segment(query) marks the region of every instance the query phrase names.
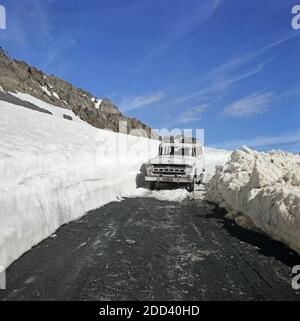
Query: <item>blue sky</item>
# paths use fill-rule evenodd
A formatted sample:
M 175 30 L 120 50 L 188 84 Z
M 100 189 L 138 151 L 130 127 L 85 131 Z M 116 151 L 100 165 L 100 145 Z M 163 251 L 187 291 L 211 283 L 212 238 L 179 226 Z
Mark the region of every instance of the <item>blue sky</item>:
M 55 74 L 88 91 L 99 97 L 109 97 L 128 115 L 137 117 L 154 128 L 204 128 L 206 144 L 218 147 L 233 148 L 245 144 L 262 150 L 276 148 L 300 152 L 300 30 L 294 30 L 291 26 L 293 4 L 300 4 L 300 0 L 9 0 L 0 0 L 0 4 L 5 6 L 7 11 L 7 30 L 0 30 L 0 45 L 13 57 L 23 60 L 51 74 Z

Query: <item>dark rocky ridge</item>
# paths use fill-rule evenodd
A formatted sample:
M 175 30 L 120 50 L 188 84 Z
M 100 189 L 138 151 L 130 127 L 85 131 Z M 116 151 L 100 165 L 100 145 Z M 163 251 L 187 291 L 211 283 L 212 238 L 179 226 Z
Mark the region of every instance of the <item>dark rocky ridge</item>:
M 13 93 L 20 92 L 29 94 L 46 102 L 62 108 L 72 110 L 78 117 L 95 127 L 102 129 L 108 129 L 117 132 L 119 131 L 119 121 L 127 121 L 128 127 L 128 132 L 138 129 L 142 129 L 146 132 L 148 137 L 151 137 L 151 128 L 135 118 L 130 118 L 123 115 L 113 103 L 107 99 L 103 99 L 98 110 L 95 105 L 100 100 L 88 92 L 82 89 L 76 88 L 71 84 L 54 76 L 50 76 L 22 61 L 15 60 L 9 57 L 4 50 L 0 49 L 0 86 L 4 91 Z M 134 134 L 140 136 L 141 134 L 136 131 Z

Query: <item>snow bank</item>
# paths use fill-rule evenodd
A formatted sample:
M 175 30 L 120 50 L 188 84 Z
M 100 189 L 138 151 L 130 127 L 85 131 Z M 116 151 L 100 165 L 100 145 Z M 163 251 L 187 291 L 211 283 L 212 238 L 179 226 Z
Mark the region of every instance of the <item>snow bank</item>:
M 218 166 L 222 166 L 226 164 L 230 159 L 232 152 L 227 150 L 217 149 L 206 147 L 204 148 L 205 162 L 205 171 L 206 169 L 205 175 L 203 181 L 205 183 L 209 182 L 209 181 L 215 173 L 217 165 Z
M 225 207 L 231 212 L 236 212 L 244 214 L 247 217 L 258 227 L 262 229 L 272 237 L 285 243 L 300 254 L 300 156 L 280 151 L 275 151 L 268 153 L 261 153 L 251 150 L 244 146 L 241 150 L 236 151 L 232 154 L 230 162 L 223 167 L 218 167 L 216 173 L 209 183 L 206 197 L 210 201 L 220 204 Z
M 158 142 L 139 137 L 125 135 L 97 129 L 87 124 L 73 122 L 27 109 L 5 102 L 0 102 L 0 257 L 0 265 L 6 268 L 15 260 L 25 252 L 45 238 L 51 235 L 63 224 L 79 218 L 87 212 L 130 193 L 136 190 L 136 177 L 140 169 L 141 164 L 157 154 Z

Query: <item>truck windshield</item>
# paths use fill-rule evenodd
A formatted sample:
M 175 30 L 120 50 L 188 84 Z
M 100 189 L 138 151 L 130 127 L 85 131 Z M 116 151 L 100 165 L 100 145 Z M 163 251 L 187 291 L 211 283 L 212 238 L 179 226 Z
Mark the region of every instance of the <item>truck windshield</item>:
M 159 152 L 160 156 L 166 155 L 169 156 L 186 156 L 195 157 L 196 155 L 196 149 L 191 147 L 184 147 L 178 146 L 180 147 L 172 146 L 162 146 L 164 147 L 160 147 L 160 151 Z

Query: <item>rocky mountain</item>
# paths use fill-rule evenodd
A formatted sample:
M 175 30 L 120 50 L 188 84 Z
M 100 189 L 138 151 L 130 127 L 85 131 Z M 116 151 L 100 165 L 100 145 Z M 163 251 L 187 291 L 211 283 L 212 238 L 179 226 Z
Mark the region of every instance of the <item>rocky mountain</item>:
M 3 90 L 0 96 L 0 100 L 13 101 L 18 105 L 23 105 L 20 102 L 16 103 L 16 98 L 9 94 L 19 92 L 31 95 L 45 102 L 65 109 L 72 110 L 79 118 L 93 126 L 102 129 L 108 129 L 117 132 L 119 131 L 119 121 L 127 121 L 128 127 L 128 131 L 139 129 L 145 130 L 149 138 L 151 134 L 151 128 L 135 118 L 130 118 L 123 115 L 113 103 L 108 99 L 100 99 L 88 92 L 80 88 L 76 88 L 71 84 L 54 76 L 50 76 L 24 62 L 10 58 L 6 52 L 0 48 L 0 86 Z M 33 108 L 26 103 L 26 108 Z M 135 130 L 135 135 L 139 135 Z

